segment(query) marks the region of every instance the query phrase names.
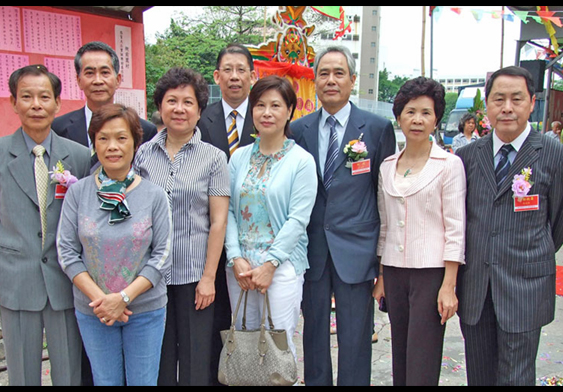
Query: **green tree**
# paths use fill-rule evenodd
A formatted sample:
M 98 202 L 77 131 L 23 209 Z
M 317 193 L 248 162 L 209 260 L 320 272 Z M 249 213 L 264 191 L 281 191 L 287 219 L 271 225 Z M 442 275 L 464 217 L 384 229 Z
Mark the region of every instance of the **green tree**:
M 169 28 L 163 33 L 157 36 L 157 43 L 146 45 L 146 72 L 148 113 L 151 113 L 157 109 L 152 100 L 156 84 L 162 75 L 172 67 L 181 66 L 193 69 L 201 73 L 210 84 L 214 83 L 213 75 L 216 65 L 217 56 L 221 49 L 231 43 L 241 43 L 247 45 L 257 45 L 263 40 L 264 22 L 264 7 L 254 6 L 206 6 L 202 14 L 194 17 L 181 13 L 179 18 L 171 20 Z
M 392 80 L 389 79 L 389 73 L 386 68 L 379 72 L 379 88 L 378 101 L 384 102 L 393 103 L 396 96 L 401 87 L 410 79 L 406 77 L 399 77 L 397 76 Z

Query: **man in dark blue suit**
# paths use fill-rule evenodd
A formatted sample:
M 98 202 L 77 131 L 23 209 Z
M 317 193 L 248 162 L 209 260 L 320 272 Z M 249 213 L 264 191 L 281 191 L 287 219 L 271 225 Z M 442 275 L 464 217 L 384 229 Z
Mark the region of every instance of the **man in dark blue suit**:
M 316 90 L 323 109 L 294 122 L 291 126 L 296 142 L 312 154 L 317 162 L 319 181 L 318 195 L 308 230 L 309 240 L 308 256 L 311 269 L 306 272 L 302 308 L 304 319 L 304 351 L 305 385 L 333 385 L 330 345 L 330 327 L 331 297 L 335 297 L 339 352 L 338 363 L 338 386 L 370 385 L 374 304 L 372 292 L 378 269 L 376 253 L 380 227 L 377 199 L 380 162 L 397 151 L 395 135 L 391 121 L 359 109 L 348 100 L 356 81 L 355 61 L 349 50 L 343 47 L 329 47 L 318 53 L 314 66 Z M 352 141 L 360 139 L 366 144 L 368 154 L 364 161 L 348 167 L 344 147 Z
M 74 62 L 77 75 L 77 81 L 80 88 L 84 93 L 87 101 L 84 108 L 66 114 L 56 118 L 53 123 L 52 128 L 59 136 L 72 140 L 92 149 L 93 145 L 88 136 L 88 129 L 92 113 L 107 104 L 114 103 L 114 96 L 121 83 L 121 78 L 119 58 L 114 50 L 108 45 L 102 42 L 95 41 L 86 44 L 78 51 Z M 143 142 L 151 140 L 157 133 L 156 126 L 148 121 L 141 119 L 141 125 L 144 133 Z M 95 170 L 98 160 L 96 155 L 92 156 L 92 165 Z

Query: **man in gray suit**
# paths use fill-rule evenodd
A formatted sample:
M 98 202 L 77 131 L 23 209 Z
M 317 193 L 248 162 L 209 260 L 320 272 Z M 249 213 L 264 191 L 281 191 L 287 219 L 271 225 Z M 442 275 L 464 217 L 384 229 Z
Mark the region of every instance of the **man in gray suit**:
M 60 186 L 52 184 L 47 171 L 59 162 L 76 177 L 81 178 L 89 174 L 90 162 L 90 153 L 88 149 L 74 142 L 58 137 L 51 129 L 52 122 L 60 107 L 61 81 L 40 64 L 16 70 L 10 78 L 11 103 L 23 126 L 13 134 L 0 139 L 0 310 L 10 385 L 37 386 L 41 385 L 41 371 L 43 340 L 43 329 L 46 334 L 52 371 L 51 376 L 53 385 L 60 386 L 80 385 L 80 366 L 81 340 L 74 313 L 72 284 L 60 268 L 58 261 L 55 240 L 64 193 Z M 43 180 L 43 192 L 36 188 L 36 172 Z
M 467 174 L 467 207 L 466 266 L 461 268 L 458 279 L 459 314 L 466 347 L 468 385 L 521 385 L 534 386 L 536 377 L 535 365 L 542 327 L 553 321 L 555 312 L 556 253 L 563 244 L 563 146 L 532 129 L 528 120 L 535 106 L 534 83 L 530 73 L 521 67 L 508 67 L 495 72 L 487 83 L 486 94 L 487 112 L 495 132 L 461 149 L 457 153 L 463 160 Z M 520 193 L 516 186 L 521 179 L 532 185 L 526 195 Z
M 355 60 L 348 49 L 337 46 L 326 48 L 318 53 L 314 66 L 316 90 L 323 109 L 294 122 L 291 126 L 296 142 L 313 155 L 317 164 L 319 181 L 319 189 L 308 230 L 309 241 L 308 254 L 310 269 L 306 272 L 302 306 L 304 321 L 304 356 L 305 385 L 333 385 L 330 345 L 330 319 L 332 294 L 335 299 L 339 350 L 338 359 L 338 386 L 370 385 L 374 304 L 372 293 L 378 270 L 376 253 L 380 227 L 377 198 L 380 163 L 396 151 L 395 134 L 391 122 L 381 117 L 359 109 L 349 101 L 356 79 Z M 368 157 L 354 167 L 347 167 L 344 146 L 361 137 L 368 150 Z

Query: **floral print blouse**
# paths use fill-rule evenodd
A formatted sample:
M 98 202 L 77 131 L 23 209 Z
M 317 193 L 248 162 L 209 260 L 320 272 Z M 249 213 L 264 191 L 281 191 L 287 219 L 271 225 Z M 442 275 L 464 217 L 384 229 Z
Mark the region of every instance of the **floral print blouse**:
M 240 204 L 242 220 L 239 225 L 239 239 L 244 259 L 248 260 L 252 267 L 255 268 L 265 263 L 268 252 L 275 239 L 271 224 L 266 201 L 266 196 L 272 168 L 276 163 L 282 160 L 295 144 L 294 140 L 286 140 L 281 150 L 273 155 L 265 155 L 260 152 L 259 139 L 254 143 L 250 164 L 250 168 L 241 190 Z

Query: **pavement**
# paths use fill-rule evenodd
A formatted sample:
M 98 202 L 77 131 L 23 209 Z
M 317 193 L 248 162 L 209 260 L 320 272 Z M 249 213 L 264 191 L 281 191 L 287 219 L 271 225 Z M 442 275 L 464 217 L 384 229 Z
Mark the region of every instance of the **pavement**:
M 537 360 L 537 386 L 549 386 L 555 380 L 563 380 L 563 297 L 558 296 L 556 300 L 556 314 L 554 322 L 543 328 Z M 447 323 L 440 382 L 439 386 L 467 386 L 465 363 L 464 343 L 459 324 L 459 320 L 456 316 Z M 377 310 L 374 322 L 375 328 L 380 340 L 372 345 L 372 371 L 371 386 L 392 386 L 392 363 L 390 325 L 388 315 Z M 298 385 L 304 386 L 303 373 L 302 328 L 303 320 L 301 319 L 294 338 L 297 349 L 299 378 Z M 9 386 L 3 351 L 3 345 L 0 338 L 0 386 Z M 42 376 L 43 386 L 52 386 L 50 376 L 50 365 L 47 352 L 45 349 Z M 336 336 L 333 334 L 331 344 L 332 357 L 335 381 L 336 386 L 336 376 L 338 348 Z M 563 249 L 557 256 L 557 266 L 563 266 Z

